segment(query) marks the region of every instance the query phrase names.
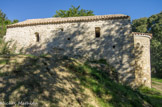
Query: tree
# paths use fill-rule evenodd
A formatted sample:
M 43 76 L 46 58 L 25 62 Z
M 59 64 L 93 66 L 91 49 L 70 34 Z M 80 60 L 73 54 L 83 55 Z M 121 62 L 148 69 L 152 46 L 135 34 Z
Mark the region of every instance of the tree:
M 20 21 L 16 19 L 15 18 L 12 22 L 12 24 L 17 23 Z
M 80 6 L 77 7 L 71 6 L 72 7 L 68 9 L 70 10 L 62 10 L 56 11 L 56 14 L 52 17 L 71 17 L 84 16 L 94 16 L 93 11 L 89 10 L 81 9 L 79 11 Z
M 132 30 L 136 32 L 147 32 L 147 19 L 149 19 L 145 17 L 143 18 L 137 19 L 132 21 Z
M 19 20 L 14 20 L 12 21 L 8 19 L 7 18 L 5 13 L 3 13 L 0 9 L 0 54 L 9 54 L 10 53 L 9 42 L 5 42 L 3 38 L 3 36 L 4 36 L 6 32 L 6 28 L 8 28 L 6 26 L 10 24 L 17 23 L 18 21 Z
M 156 70 L 156 71 L 158 74 L 158 76 L 162 77 L 162 12 L 161 12 L 158 14 L 153 15 L 148 18 L 143 18 L 137 19 L 132 21 L 132 30 L 136 32 L 144 32 L 144 33 L 146 32 L 151 33 L 153 34 L 153 38 L 151 40 L 151 60 L 152 70 Z
M 4 25 L 6 18 L 7 20 L 6 15 L 7 14 L 4 14 L 0 9 L 0 26 L 1 24 L 0 29 L 0 38 L 3 34 L 4 36 L 5 28 L 4 30 L 5 25 L 4 27 L 5 23 Z
M 5 35 L 6 31 L 6 26 L 10 24 L 13 24 L 19 22 L 19 21 L 15 19 L 15 20 L 12 21 L 7 18 L 5 13 L 3 13 L 0 9 L 0 38 L 4 38 L 2 37 Z

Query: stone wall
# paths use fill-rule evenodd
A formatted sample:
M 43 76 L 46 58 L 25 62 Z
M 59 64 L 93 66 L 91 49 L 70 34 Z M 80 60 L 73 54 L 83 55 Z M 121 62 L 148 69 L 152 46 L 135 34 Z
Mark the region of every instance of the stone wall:
M 135 76 L 136 85 L 143 85 L 149 87 L 151 87 L 151 70 L 150 55 L 150 36 L 146 35 L 135 35 L 134 38 L 135 52 L 136 58 L 135 60 L 136 64 L 135 62 L 136 67 Z
M 38 25 L 19 27 L 8 28 L 7 31 L 5 38 L 6 41 L 13 40 L 16 44 L 17 50 L 16 50 L 18 53 L 21 49 L 26 53 L 35 54 L 50 53 L 58 55 L 63 55 L 75 57 L 81 57 L 93 59 L 105 59 L 113 66 L 117 69 L 119 82 L 134 85 L 135 76 L 134 61 L 135 57 L 133 53 L 134 45 L 134 40 L 133 35 L 129 34 L 131 33 L 131 28 L 130 19 L 115 19 L 111 20 L 104 20 L 92 21 L 78 22 L 66 23 L 54 24 Z M 100 28 L 100 37 L 96 37 L 95 34 L 95 30 L 96 26 Z M 38 36 L 39 34 L 39 42 L 37 41 L 36 32 Z

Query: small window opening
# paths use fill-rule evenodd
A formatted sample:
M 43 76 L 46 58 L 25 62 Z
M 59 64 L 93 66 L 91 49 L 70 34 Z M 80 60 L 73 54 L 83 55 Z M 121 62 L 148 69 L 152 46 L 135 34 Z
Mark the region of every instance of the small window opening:
M 60 27 L 60 31 L 63 31 L 65 29 L 61 28 Z
M 70 38 L 67 38 L 67 40 L 70 40 Z
M 115 49 L 115 45 L 113 45 L 113 49 Z
M 35 34 L 36 38 L 36 42 L 39 42 L 40 38 L 39 37 L 39 33 L 37 31 Z
M 96 38 L 99 38 L 100 36 L 100 27 L 95 27 L 95 34 Z

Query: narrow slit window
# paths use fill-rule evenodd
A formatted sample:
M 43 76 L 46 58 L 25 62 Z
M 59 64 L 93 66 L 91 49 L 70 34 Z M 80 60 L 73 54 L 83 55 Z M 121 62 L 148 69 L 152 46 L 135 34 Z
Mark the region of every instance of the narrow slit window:
M 100 27 L 95 27 L 95 34 L 96 38 L 99 38 L 100 36 Z
M 36 42 L 39 42 L 40 40 L 39 33 L 37 31 L 35 34 L 36 38 Z

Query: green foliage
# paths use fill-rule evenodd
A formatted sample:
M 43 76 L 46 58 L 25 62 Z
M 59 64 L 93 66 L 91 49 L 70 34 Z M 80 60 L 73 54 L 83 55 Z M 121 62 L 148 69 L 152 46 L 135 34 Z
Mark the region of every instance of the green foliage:
M 162 78 L 162 66 L 161 68 L 162 62 L 162 11 L 161 13 L 154 15 L 151 16 L 148 20 L 148 25 L 151 33 L 153 33 L 153 38 L 151 42 L 152 43 L 151 46 L 151 55 L 152 67 L 159 73 L 160 73 L 159 77 L 160 75 Z
M 137 19 L 132 21 L 132 30 L 135 32 L 147 32 L 147 18 L 145 17 L 143 18 Z
M 79 10 L 80 6 L 77 7 L 71 6 L 72 7 L 68 9 L 70 10 L 62 10 L 56 11 L 56 14 L 52 17 L 71 17 L 84 16 L 94 16 L 93 11 L 90 10 L 80 9 Z
M 81 95 L 77 101 L 83 102 L 88 100 L 85 98 L 88 97 L 95 99 L 96 103 L 99 107 L 161 107 L 162 103 L 162 94 L 153 89 L 144 88 L 142 87 L 136 90 L 131 89 L 131 88 L 117 83 L 110 79 L 107 72 L 104 72 L 97 68 L 99 67 L 91 64 L 98 64 L 107 65 L 111 69 L 110 65 L 105 62 L 105 60 L 92 61 L 88 61 L 84 63 L 78 60 L 74 59 L 59 59 L 55 56 L 51 56 L 43 55 L 39 56 L 27 55 L 19 56 L 15 55 L 8 58 L 4 57 L 1 57 L 0 64 L 3 64 L 7 63 L 14 66 L 13 72 L 3 72 L 0 69 L 0 76 L 3 80 L 0 92 L 5 95 L 0 100 L 9 101 L 14 101 L 16 102 L 21 100 L 24 101 L 35 101 L 39 103 L 39 101 L 46 103 L 48 102 L 55 105 L 58 105 L 58 103 L 50 99 L 55 99 L 52 95 L 56 96 L 55 93 L 61 93 L 61 95 L 68 97 L 66 98 L 72 97 L 76 98 L 76 96 L 67 90 L 72 90 L 77 95 Z M 72 88 L 67 87 L 63 86 L 66 84 L 72 86 Z M 26 58 L 23 62 L 19 62 L 21 58 Z M 87 101 L 85 105 L 81 105 L 86 107 L 90 107 L 90 105 L 86 106 L 88 103 Z M 49 95 L 47 95 L 43 92 L 49 92 Z M 19 100 L 17 93 L 21 96 Z M 61 102 L 60 96 L 57 100 Z M 58 68 L 59 71 L 52 70 Z M 64 70 L 59 68 L 67 68 Z M 18 90 L 23 86 L 22 90 Z M 8 89 L 10 93 L 8 97 Z M 93 94 L 93 96 L 89 96 L 89 94 Z M 51 68 L 48 71 L 47 68 Z M 89 91 L 85 91 L 88 88 Z M 75 89 L 79 89 L 76 92 Z M 29 97 L 31 99 L 25 99 Z M 83 93 L 84 91 L 87 93 Z M 18 92 L 15 94 L 13 93 Z M 13 85 L 7 85 L 12 84 Z M 83 104 L 85 103 L 80 103 Z
M 7 18 L 5 13 L 2 12 L 2 10 L 0 10 L 0 38 L 3 38 L 4 34 L 5 36 L 6 30 L 6 26 L 10 24 L 13 24 L 19 22 L 18 20 L 14 20 L 12 21 Z
M 13 48 L 15 48 L 13 44 L 13 46 L 14 47 L 10 48 L 9 49 L 11 42 L 12 41 L 6 42 L 2 39 L 0 37 L 0 55 L 7 54 L 12 54 L 13 53 L 15 49 Z
M 5 33 L 5 20 L 7 20 L 6 15 L 7 14 L 4 14 L 0 9 L 0 37 L 2 37 Z
M 161 12 L 158 14 L 152 15 L 151 17 L 147 18 L 146 17 L 144 18 L 137 19 L 132 21 L 132 30 L 135 32 L 151 33 L 153 34 L 153 38 L 151 40 L 151 60 L 152 70 L 157 72 L 158 74 L 158 76 L 162 77 L 162 66 L 161 68 L 162 62 L 162 12 Z
M 7 64 L 9 60 L 7 59 L 2 59 L 4 60 L 0 60 L 0 64 Z
M 156 90 L 152 88 L 153 89 L 150 89 L 146 87 L 142 87 L 137 90 L 141 93 L 141 94 L 144 100 L 145 98 L 147 102 L 148 101 L 152 106 L 153 104 L 153 107 L 161 107 L 162 104 L 161 100 L 162 102 L 162 94 Z
M 156 78 L 152 78 L 152 81 L 154 81 L 162 83 L 162 79 Z
M 12 21 L 7 18 L 5 13 L 3 13 L 0 9 L 0 54 L 11 54 L 12 51 L 13 51 L 15 50 L 10 50 L 9 47 L 9 46 L 11 42 L 4 43 L 6 42 L 3 40 L 3 36 L 5 35 L 7 27 L 7 25 L 17 23 L 18 21 L 19 20 L 14 20 Z M 12 49 L 16 48 L 14 47 L 14 45 Z
M 92 62 L 98 63 L 101 64 L 105 64 L 105 61 L 101 60 L 99 61 L 90 61 L 83 64 L 81 63 L 75 63 L 78 61 L 74 61 L 76 62 L 69 65 L 71 66 L 68 67 L 72 73 L 77 75 L 78 78 L 76 79 L 80 80 L 81 84 L 85 87 L 89 88 L 96 96 L 99 103 L 101 107 L 108 107 L 112 106 L 117 107 L 134 107 L 153 106 L 157 106 L 157 107 L 161 105 L 160 101 L 162 96 L 161 94 L 160 94 L 156 91 L 151 89 L 141 88 L 137 90 L 132 90 L 130 87 L 124 86 L 115 82 L 110 79 L 107 72 L 99 71 L 101 70 L 96 69 L 96 67 L 92 67 L 90 66 Z M 151 95 L 151 93 L 153 94 L 155 95 Z M 106 65 L 109 66 L 109 64 Z M 111 70 L 111 67 L 110 68 Z
M 12 22 L 12 24 L 17 23 L 20 21 L 16 19 L 15 18 Z

